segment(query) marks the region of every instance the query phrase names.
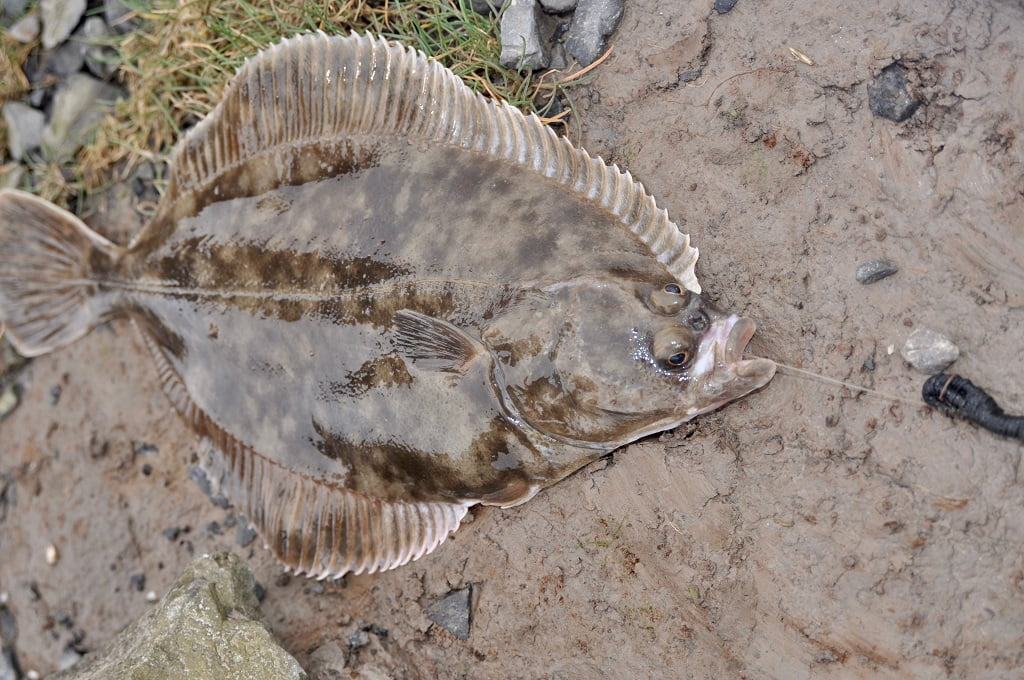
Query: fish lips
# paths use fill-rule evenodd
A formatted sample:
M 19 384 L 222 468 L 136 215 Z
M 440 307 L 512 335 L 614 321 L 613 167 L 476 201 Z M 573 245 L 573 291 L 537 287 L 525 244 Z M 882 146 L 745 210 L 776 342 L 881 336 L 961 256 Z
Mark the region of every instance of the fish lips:
M 729 320 L 732 328 L 727 328 L 727 335 L 723 350 L 723 359 L 727 366 L 731 366 L 734 374 L 739 378 L 754 383 L 749 389 L 755 389 L 767 383 L 775 375 L 776 365 L 772 360 L 759 357 L 744 359 L 743 355 L 749 342 L 756 330 L 756 323 L 751 319 L 744 317 L 733 317 Z

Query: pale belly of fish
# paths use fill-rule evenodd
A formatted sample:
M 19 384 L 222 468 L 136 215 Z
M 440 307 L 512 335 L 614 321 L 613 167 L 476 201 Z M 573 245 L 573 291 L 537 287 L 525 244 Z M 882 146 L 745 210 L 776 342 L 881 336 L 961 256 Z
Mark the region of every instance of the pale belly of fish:
M 697 252 L 638 182 L 554 135 L 536 119 L 472 94 L 452 73 L 417 52 L 371 37 L 328 38 L 320 35 L 291 39 L 254 57 L 238 73 L 218 107 L 175 148 L 168 191 L 153 221 L 125 248 L 105 240 L 65 211 L 19 191 L 0 191 L 0 317 L 15 348 L 30 357 L 52 351 L 115 315 L 131 318 L 154 354 L 164 392 L 193 429 L 215 445 L 214 467 L 230 497 L 286 566 L 321 578 L 393 568 L 431 551 L 455 529 L 472 504 L 515 505 L 612 449 L 704 413 L 767 383 L 775 371 L 770 360 L 741 358 L 755 324 L 715 309 L 701 298 L 693 269 Z

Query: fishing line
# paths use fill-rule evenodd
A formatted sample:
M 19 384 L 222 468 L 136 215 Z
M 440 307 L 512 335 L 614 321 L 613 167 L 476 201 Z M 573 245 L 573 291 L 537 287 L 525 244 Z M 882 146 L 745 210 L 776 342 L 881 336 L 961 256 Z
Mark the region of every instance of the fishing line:
M 810 371 L 785 364 L 772 360 L 781 369 L 795 377 L 806 376 L 822 382 L 838 385 L 874 396 L 915 406 L 919 406 L 921 401 L 914 399 L 910 399 L 886 393 L 881 391 L 829 377 Z

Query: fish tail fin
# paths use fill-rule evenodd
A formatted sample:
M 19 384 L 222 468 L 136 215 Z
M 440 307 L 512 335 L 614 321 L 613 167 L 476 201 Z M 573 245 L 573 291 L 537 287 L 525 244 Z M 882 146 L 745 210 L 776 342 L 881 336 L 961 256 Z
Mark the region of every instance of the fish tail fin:
M 78 339 L 104 319 L 110 310 L 108 296 L 99 294 L 99 287 L 92 274 L 97 266 L 109 266 L 121 255 L 122 249 L 91 230 L 76 216 L 31 194 L 11 189 L 2 189 L 0 193 L 0 336 L 4 329 L 14 348 L 24 356 L 37 356 Z

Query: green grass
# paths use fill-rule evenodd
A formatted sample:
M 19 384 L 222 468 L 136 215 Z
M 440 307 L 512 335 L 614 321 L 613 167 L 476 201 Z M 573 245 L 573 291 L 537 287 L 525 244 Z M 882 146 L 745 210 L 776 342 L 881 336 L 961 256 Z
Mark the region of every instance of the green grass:
M 504 68 L 499 64 L 500 40 L 496 19 L 475 13 L 465 0 L 322 0 L 299 2 L 284 0 L 126 0 L 141 28 L 105 41 L 118 68 L 116 77 L 130 96 L 117 104 L 97 133 L 95 140 L 79 152 L 74 167 L 58 168 L 36 164 L 29 168 L 34 192 L 63 204 L 72 194 L 94 191 L 108 183 L 127 179 L 140 162 L 164 159 L 181 133 L 209 112 L 215 105 L 226 82 L 248 57 L 284 38 L 311 31 L 322 31 L 330 35 L 371 31 L 412 46 L 440 60 L 476 91 L 539 115 L 546 123 L 565 123 L 565 113 L 548 117 L 549 107 L 558 95 L 572 106 L 565 88 L 583 80 L 557 73 L 538 75 Z M 10 56 L 23 64 L 27 54 L 23 51 Z

